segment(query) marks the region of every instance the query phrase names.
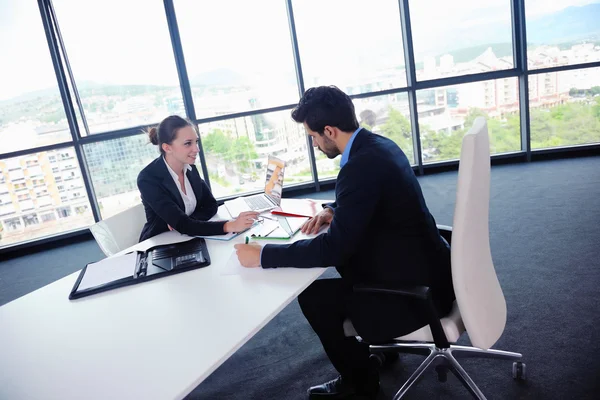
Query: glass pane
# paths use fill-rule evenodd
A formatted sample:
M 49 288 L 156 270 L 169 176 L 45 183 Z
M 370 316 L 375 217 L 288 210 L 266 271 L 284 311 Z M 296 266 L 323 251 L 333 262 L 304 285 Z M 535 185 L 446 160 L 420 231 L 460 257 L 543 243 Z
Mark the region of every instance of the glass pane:
M 143 134 L 134 136 L 88 144 L 84 146 L 85 155 L 95 193 L 98 201 L 102 218 L 106 218 L 139 204 L 141 200 L 137 185 L 137 177 L 140 171 L 155 158 L 159 156 L 159 149 L 150 143 L 147 136 Z
M 423 161 L 425 163 L 459 158 L 463 135 L 471 128 L 475 117 L 484 116 L 487 120 L 491 152 L 493 154 L 521 151 L 520 124 L 518 93 L 518 78 L 507 78 L 432 89 L 417 92 L 418 115 Z
M 74 149 L 69 147 L 62 149 L 36 153 L 24 156 L 0 160 L 0 247 L 85 227 L 93 224 L 94 220 Z
M 240 193 L 263 190 L 265 186 L 266 162 L 269 155 L 273 155 L 286 161 L 284 188 L 297 183 L 311 182 L 312 178 L 307 150 L 306 133 L 302 125 L 293 121 L 290 115 L 290 110 L 282 111 L 213 122 L 199 125 L 199 130 L 207 163 L 213 195 L 217 198 Z
M 184 108 L 165 13 L 163 2 L 158 0 L 110 0 L 98 2 L 71 0 L 54 0 L 58 20 L 91 134 L 156 123 L 169 114 L 184 114 Z
M 531 138 L 531 148 L 535 149 L 596 143 L 600 142 L 600 68 L 589 68 L 585 69 L 530 75 L 529 80 L 529 91 Z
M 417 79 L 424 80 L 501 70 L 513 68 L 512 32 L 511 17 L 511 2 L 507 0 L 489 0 L 485 2 L 470 0 L 460 0 L 449 2 L 434 0 L 410 0 L 410 8 Z
M 305 87 L 328 85 L 335 85 L 350 95 L 407 86 L 399 9 L 397 0 L 375 0 L 368 2 L 351 2 L 344 0 L 301 0 L 293 2 L 296 26 Z
M 17 0 L 0 1 L 0 54 L 2 54 L 0 81 L 0 153 L 5 153 L 68 141 L 72 139 L 68 126 L 41 19 L 37 2 L 25 2 Z
M 294 103 L 299 99 L 287 16 L 284 0 L 265 0 L 258 2 L 242 0 L 228 0 L 211 2 L 191 0 L 175 0 L 175 7 L 197 117 L 202 118 Z
M 544 0 L 526 0 L 526 30 L 528 46 L 528 67 L 533 69 L 600 61 L 600 41 L 598 25 L 600 18 L 600 0 L 564 0 L 556 2 L 548 2 Z

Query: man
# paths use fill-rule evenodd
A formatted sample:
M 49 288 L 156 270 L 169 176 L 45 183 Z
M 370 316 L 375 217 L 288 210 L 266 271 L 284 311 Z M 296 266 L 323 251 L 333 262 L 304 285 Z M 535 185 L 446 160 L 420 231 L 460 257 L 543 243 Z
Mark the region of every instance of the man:
M 326 353 L 341 376 L 333 380 L 309 389 L 309 399 L 374 398 L 379 390 L 378 370 L 370 364 L 368 345 L 344 334 L 343 321 L 349 318 L 360 336 L 367 342 L 380 342 L 412 332 L 427 323 L 417 304 L 398 296 L 377 294 L 353 294 L 353 284 L 410 284 L 431 286 L 435 305 L 440 316 L 448 314 L 454 297 L 451 280 L 449 248 L 438 232 L 435 221 L 426 206 L 420 186 L 404 153 L 394 142 L 359 127 L 351 99 L 336 87 L 318 87 L 308 89 L 291 115 L 296 122 L 303 123 L 315 146 L 330 158 L 342 155 L 336 186 L 336 201 L 325 208 L 303 227 L 303 232 L 315 233 L 325 224 L 330 224 L 327 232 L 314 238 L 285 245 L 235 245 L 239 260 L 244 267 L 316 267 L 335 266 L 342 279 L 319 279 L 312 284 L 298 297 L 302 312 L 320 339 Z

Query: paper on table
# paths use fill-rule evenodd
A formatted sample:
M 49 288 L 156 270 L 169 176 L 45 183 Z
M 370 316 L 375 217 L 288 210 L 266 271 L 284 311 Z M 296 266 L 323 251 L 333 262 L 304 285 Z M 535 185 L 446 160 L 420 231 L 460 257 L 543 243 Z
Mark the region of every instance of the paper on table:
M 262 268 L 249 268 L 243 267 L 240 263 L 235 250 L 234 250 L 228 260 L 224 267 L 219 269 L 220 275 L 252 275 L 259 272 Z
M 84 275 L 78 287 L 78 291 L 98 286 L 124 278 L 133 276 L 137 259 L 137 253 L 135 252 L 119 256 L 105 259 L 98 262 L 88 264 Z
M 224 221 L 232 219 L 232 218 L 228 211 L 226 207 L 222 206 L 220 206 L 217 212 L 213 217 L 208 220 L 211 221 Z
M 195 236 L 207 239 L 214 240 L 228 241 L 238 236 L 243 233 L 259 224 L 255 222 L 251 227 L 243 231 L 239 232 L 231 232 L 221 235 L 199 236 Z M 228 212 L 225 207 L 220 207 L 217 214 L 208 221 L 217 221 L 230 220 L 231 218 Z
M 188 235 L 182 234 L 176 231 L 169 231 L 153 237 L 146 240 L 133 246 L 127 251 L 137 251 L 144 252 L 151 248 L 161 245 L 177 243 L 188 241 L 194 238 Z

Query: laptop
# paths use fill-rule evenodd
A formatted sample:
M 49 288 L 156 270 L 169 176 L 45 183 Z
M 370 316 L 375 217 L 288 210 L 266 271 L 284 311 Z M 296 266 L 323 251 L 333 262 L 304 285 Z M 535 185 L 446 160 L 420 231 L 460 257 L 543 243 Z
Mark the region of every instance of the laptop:
M 268 159 L 266 174 L 266 180 L 264 192 L 260 194 L 244 197 L 239 197 L 235 199 L 223 202 L 225 206 L 232 217 L 235 218 L 242 212 L 247 211 L 253 211 L 262 212 L 270 210 L 280 206 L 281 201 L 285 166 L 285 161 L 270 155 Z

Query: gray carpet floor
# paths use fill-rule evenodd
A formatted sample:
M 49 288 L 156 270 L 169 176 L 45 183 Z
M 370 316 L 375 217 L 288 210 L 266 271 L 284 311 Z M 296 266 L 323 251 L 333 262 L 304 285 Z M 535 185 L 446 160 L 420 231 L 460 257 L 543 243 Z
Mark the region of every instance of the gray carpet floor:
M 512 381 L 510 361 L 470 359 L 461 363 L 489 399 L 596 399 L 600 390 L 600 327 L 600 292 L 598 288 L 600 281 L 600 157 L 580 158 L 498 166 L 492 168 L 490 224 L 491 248 L 497 272 L 507 301 L 508 318 L 504 334 L 494 347 L 523 353 L 529 379 L 524 382 Z M 190 394 L 187 399 L 303 399 L 309 386 L 334 378 L 336 373 L 329 363 L 316 337 L 294 301 Z M 102 258 L 102 253 L 92 239 L 85 237 L 61 246 L 8 257 L 0 265 L 0 306 L 77 270 L 88 262 Z M 456 171 L 419 177 L 429 207 L 438 223 L 451 225 L 455 195 Z M 428 371 L 423 379 L 409 394 L 408 399 L 469 399 L 469 392 L 450 374 L 446 383 L 438 383 L 435 371 Z M 382 372 L 382 399 L 390 399 L 421 361 L 421 356 L 403 355 L 392 367 Z M 332 198 L 333 191 L 310 194 L 311 197 Z M 327 271 L 323 277 L 334 277 L 334 271 Z M 460 343 L 468 344 L 468 337 L 462 337 Z

